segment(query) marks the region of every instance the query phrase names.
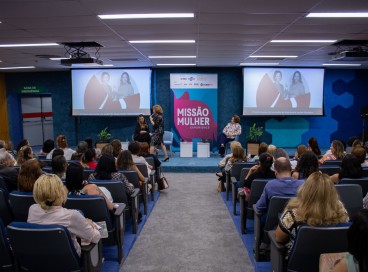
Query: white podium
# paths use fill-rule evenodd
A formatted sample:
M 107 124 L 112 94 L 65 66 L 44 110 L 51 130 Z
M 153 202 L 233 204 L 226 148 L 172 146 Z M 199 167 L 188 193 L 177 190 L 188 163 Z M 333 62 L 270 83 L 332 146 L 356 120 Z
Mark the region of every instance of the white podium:
M 200 158 L 198 157 L 203 157 L 205 158 L 210 157 L 210 143 L 208 143 L 198 142 L 197 145 L 197 157 Z
M 180 157 L 193 157 L 193 143 L 191 142 L 180 142 Z

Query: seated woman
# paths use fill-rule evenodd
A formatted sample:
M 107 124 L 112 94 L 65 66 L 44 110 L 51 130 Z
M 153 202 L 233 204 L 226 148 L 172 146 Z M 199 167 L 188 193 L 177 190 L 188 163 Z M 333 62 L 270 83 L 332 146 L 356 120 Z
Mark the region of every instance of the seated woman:
M 24 145 L 26 146 L 21 147 L 18 153 L 17 159 L 16 166 L 20 166 L 28 160 L 33 159 L 34 157 L 33 151 L 31 147 L 28 145 Z
M 321 156 L 321 152 L 317 141 L 316 138 L 312 137 L 311 136 L 308 140 L 308 150 L 311 151 L 317 155 L 315 156 Z
M 122 150 L 122 145 L 120 140 L 116 139 L 114 139 L 111 143 L 111 145 L 113 149 L 113 155 L 116 159 Z
M 84 168 L 95 169 L 97 165 L 96 158 L 96 150 L 93 148 L 89 148 L 84 154 L 82 158 L 82 165 Z
M 277 243 L 286 244 L 289 255 L 296 237 L 298 230 L 302 225 L 321 226 L 335 225 L 335 224 L 348 222 L 349 218 L 346 209 L 341 201 L 333 183 L 328 175 L 318 172 L 316 172 L 311 174 L 305 182 L 299 188 L 296 196 L 290 200 L 280 218 L 278 228 L 277 226 L 275 237 Z
M 68 195 L 91 195 L 102 196 L 104 197 L 109 210 L 113 210 L 115 207 L 110 198 L 106 196 L 104 192 L 95 184 L 90 184 L 84 179 L 83 174 L 84 168 L 80 164 L 72 163 L 67 167 L 66 174 L 65 184 L 68 190 Z
M 300 159 L 304 152 L 307 151 L 307 147 L 304 145 L 299 145 L 297 148 L 296 153 L 295 151 L 294 159 L 298 160 L 299 159 Z
M 77 240 L 77 237 L 82 239 L 82 243 L 98 243 L 101 237 L 99 232 L 96 228 L 91 220 L 85 218 L 79 211 L 63 208 L 62 205 L 66 202 L 67 198 L 66 191 L 59 177 L 53 174 L 44 174 L 39 177 L 34 185 L 33 194 L 36 204 L 33 204 L 29 209 L 28 220 L 26 222 L 38 224 L 56 224 L 64 226 L 69 230 L 72 241 L 79 256 L 81 255 L 81 248 Z
M 368 271 L 368 247 L 366 241 L 368 241 L 368 210 L 363 208 L 354 218 L 352 224 L 349 229 L 347 234 L 348 242 L 348 253 L 337 263 L 335 265 L 332 271 L 335 272 L 357 272 Z
M 129 182 L 125 176 L 121 173 L 117 172 L 116 166 L 115 163 L 115 158 L 111 155 L 102 155 L 98 162 L 95 172 L 91 173 L 88 179 L 89 180 L 121 180 L 125 188 L 125 190 L 128 196 L 132 195 L 134 192 L 134 185 L 130 183 Z
M 151 172 L 151 169 L 153 169 L 153 166 L 149 165 L 143 156 L 139 156 L 140 150 L 140 143 L 133 141 L 134 142 L 130 142 L 128 146 L 128 150 L 131 152 L 134 164 L 135 163 L 142 163 L 146 165 L 147 166 L 147 170 L 149 176 Z
M 149 144 L 146 142 L 141 142 L 140 145 L 140 150 L 138 154 L 140 156 L 145 158 L 148 157 L 152 157 L 154 161 L 154 165 L 156 172 L 157 170 L 157 168 L 161 165 L 161 161 L 159 160 L 155 154 L 151 154 L 149 150 Z
M 40 155 L 46 155 L 52 151 L 55 147 L 54 142 L 52 139 L 50 139 L 46 140 L 43 144 L 43 146 L 41 150 L 40 151 Z
M 230 145 L 231 153 L 229 154 L 225 157 L 219 162 L 219 166 L 221 171 L 216 173 L 216 177 L 217 175 L 219 177 L 219 181 L 221 180 L 225 173 L 225 167 L 227 164 L 230 158 L 233 157 L 233 150 L 238 150 L 242 149 L 243 151 L 243 158 L 244 156 L 244 150 L 240 142 L 236 141 L 232 141 Z
M 30 146 L 30 144 L 28 140 L 26 139 L 22 139 L 18 144 L 16 148 L 16 154 L 17 156 L 20 150 L 23 146 Z
M 18 177 L 18 190 L 24 192 L 32 192 L 33 190 L 34 184 L 39 177 L 43 174 L 41 169 L 41 165 L 38 159 L 34 158 L 25 162 L 20 169 Z
M 117 159 L 116 165 L 118 170 L 133 170 L 137 172 L 139 178 L 140 184 L 141 187 L 143 182 L 145 178 L 139 170 L 135 163 L 134 164 L 133 159 L 130 151 L 128 150 L 123 150 L 119 155 Z
M 69 148 L 68 146 L 67 139 L 65 135 L 59 135 L 56 140 L 57 146 L 57 148 L 59 148 L 63 150 L 64 151 L 64 155 L 66 159 L 67 160 L 71 160 L 72 155 L 75 151 L 74 150 Z M 51 159 L 52 157 L 52 155 L 55 149 L 48 153 L 46 157 L 47 159 Z
M 262 153 L 260 156 L 259 160 L 259 164 L 257 165 L 252 166 L 247 175 L 245 178 L 245 180 L 240 182 L 240 187 L 245 187 L 250 190 L 251 189 L 251 185 L 254 179 L 260 179 L 258 178 L 267 179 L 276 178 L 275 175 L 274 171 L 270 170 L 273 164 L 273 157 L 268 153 Z
M 233 115 L 230 122 L 226 125 L 221 134 L 219 138 L 219 144 L 220 142 L 219 151 L 219 155 L 224 158 L 225 151 L 225 147 L 228 142 L 235 140 L 235 137 L 240 135 L 241 133 L 241 125 L 239 124 L 240 118 L 238 115 Z
M 72 154 L 71 159 L 72 160 L 81 160 L 81 159 L 86 151 L 88 150 L 88 146 L 87 142 L 83 141 L 80 141 L 78 144 L 76 149 L 74 153 Z
M 58 155 L 53 158 L 51 162 L 52 172 L 52 173 L 56 175 L 60 178 L 65 178 L 65 173 L 68 165 L 64 156 L 62 155 Z
M 319 166 L 318 159 L 314 152 L 310 151 L 305 151 L 299 160 L 292 174 L 292 177 L 297 180 L 304 179 L 308 178 L 311 174 L 318 171 L 319 170 Z
M 343 159 L 345 155 L 344 151 L 344 147 L 341 141 L 337 140 L 333 140 L 335 141 L 332 141 L 330 149 L 331 153 L 331 154 L 324 155 L 319 161 L 320 164 L 322 164 L 327 160 L 341 160 Z
M 149 145 L 151 141 L 150 133 L 148 125 L 144 116 L 142 114 L 137 117 L 137 121 L 135 130 L 134 135 L 134 141 L 141 142 L 139 143 L 145 142 Z
M 248 154 L 248 161 L 258 161 L 260 157 L 260 155 L 266 152 L 267 152 L 268 148 L 268 147 L 267 143 L 263 142 L 261 142 L 258 149 L 257 155 L 250 159 L 250 157 Z
M 331 180 L 336 184 L 340 182 L 342 178 L 350 178 L 354 179 L 358 178 L 362 178 L 363 174 L 363 170 L 361 166 L 361 164 L 359 160 L 355 155 L 349 154 L 344 157 L 344 158 L 341 165 L 340 172 L 331 176 Z

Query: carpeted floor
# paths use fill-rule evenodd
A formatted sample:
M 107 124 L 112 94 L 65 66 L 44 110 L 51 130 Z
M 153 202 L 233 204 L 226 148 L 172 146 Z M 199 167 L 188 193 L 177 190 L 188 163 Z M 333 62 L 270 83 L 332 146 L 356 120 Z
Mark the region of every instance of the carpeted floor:
M 254 271 L 246 250 L 242 241 L 236 230 L 226 206 L 216 190 L 217 183 L 213 173 L 206 173 L 186 174 L 180 173 L 167 173 L 166 176 L 170 183 L 170 189 L 161 192 L 160 197 L 147 222 L 122 267 L 121 271 L 214 271 Z

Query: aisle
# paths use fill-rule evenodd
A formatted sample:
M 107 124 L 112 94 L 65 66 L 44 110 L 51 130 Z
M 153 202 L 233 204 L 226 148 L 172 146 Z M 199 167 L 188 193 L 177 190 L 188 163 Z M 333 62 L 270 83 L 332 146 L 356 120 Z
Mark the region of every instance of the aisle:
M 254 271 L 245 248 L 233 223 L 230 215 L 221 197 L 216 191 L 217 182 L 214 174 L 202 173 L 167 173 L 166 176 L 170 183 L 170 189 L 162 192 L 159 199 L 138 239 L 122 267 L 121 271 L 212 271 Z

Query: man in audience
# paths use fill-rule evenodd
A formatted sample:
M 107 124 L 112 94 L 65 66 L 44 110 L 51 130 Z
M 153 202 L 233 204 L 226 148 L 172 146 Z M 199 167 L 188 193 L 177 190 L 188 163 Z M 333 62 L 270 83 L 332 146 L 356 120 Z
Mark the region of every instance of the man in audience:
M 276 159 L 274 163 L 274 168 L 276 179 L 271 180 L 267 183 L 259 200 L 257 201 L 256 206 L 257 210 L 262 212 L 266 212 L 270 201 L 273 196 L 294 196 L 296 193 L 299 187 L 303 182 L 303 180 L 296 180 L 291 177 L 291 165 L 289 159 L 284 157 L 279 157 L 281 158 Z
M 361 164 L 362 167 L 368 167 L 368 162 L 366 160 L 366 152 L 365 148 L 361 146 L 356 146 L 358 147 L 353 147 L 351 151 L 351 154 L 356 156 L 359 160 Z
M 0 174 L 4 179 L 5 180 L 8 191 L 10 192 L 14 190 L 17 190 L 18 185 L 18 172 L 14 167 L 13 169 L 14 161 L 11 155 L 7 152 L 5 148 L 1 148 L 0 151 Z

